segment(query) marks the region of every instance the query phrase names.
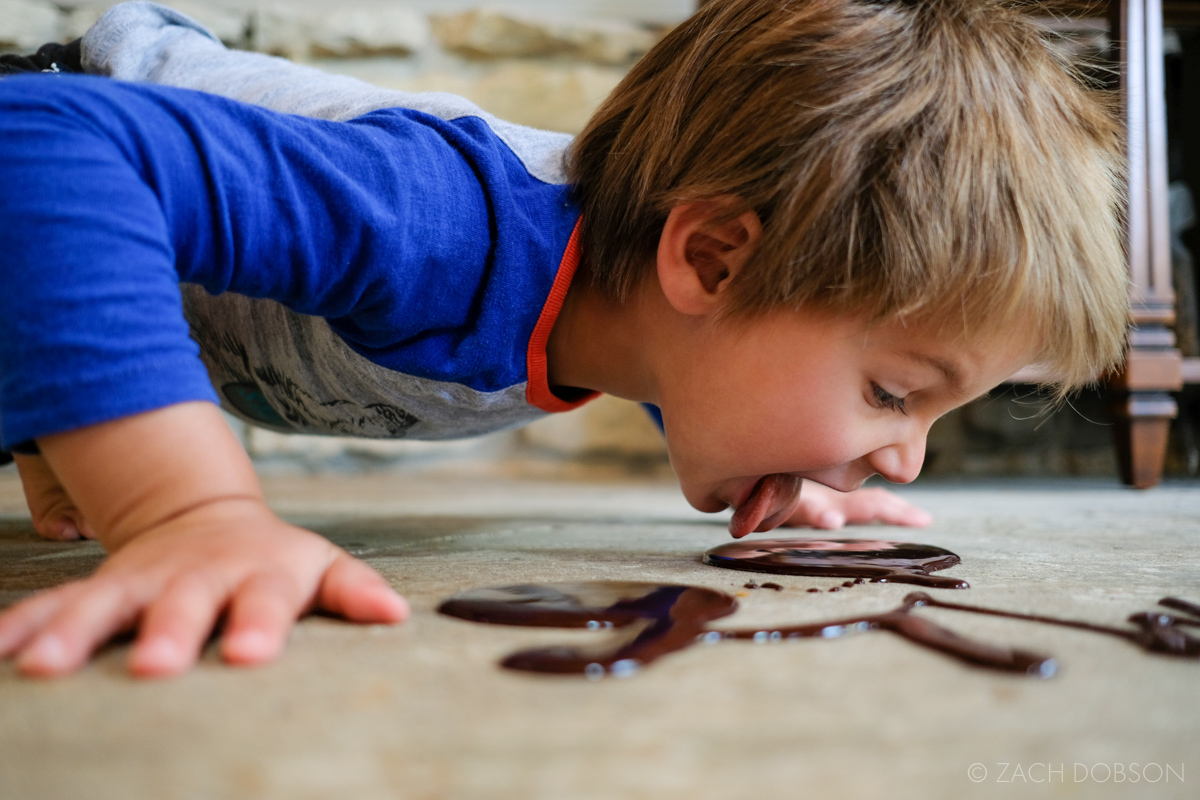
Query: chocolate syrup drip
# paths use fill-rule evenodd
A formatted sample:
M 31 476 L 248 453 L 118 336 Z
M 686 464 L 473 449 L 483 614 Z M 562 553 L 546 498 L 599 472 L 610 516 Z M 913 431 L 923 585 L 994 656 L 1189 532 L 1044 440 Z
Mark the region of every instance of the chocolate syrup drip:
M 1148 651 L 1188 658 L 1200 658 L 1200 640 L 1179 628 L 1183 626 L 1200 626 L 1200 605 L 1168 596 L 1159 604 L 1188 616 L 1152 611 L 1130 615 L 1133 630 L 1086 622 L 1007 611 L 938 600 L 924 592 L 909 593 L 897 609 L 880 613 L 778 628 L 715 631 L 706 629 L 707 623 L 735 612 L 736 599 L 719 591 L 685 585 L 615 582 L 515 586 L 467 591 L 440 604 L 438 612 L 472 621 L 508 625 L 615 630 L 612 639 L 590 647 L 551 647 L 520 651 L 500 662 L 505 668 L 546 673 L 583 674 L 591 678 L 629 675 L 656 659 L 700 641 L 715 643 L 725 639 L 771 642 L 800 638 L 837 638 L 854 633 L 886 629 L 917 644 L 978 666 L 1048 678 L 1057 672 L 1057 662 L 1051 656 L 971 640 L 911 612 L 925 606 L 1066 627 L 1118 637 Z
M 1048 677 L 1057 670 L 1054 659 L 1027 651 L 976 642 L 910 613 L 916 608 L 928 605 L 966 610 L 971 607 L 940 603 L 922 591 L 906 595 L 899 608 L 882 613 L 766 630 L 721 631 L 723 639 L 739 639 L 766 642 L 800 638 L 839 638 L 850 634 L 878 630 L 889 630 L 913 642 L 970 663 L 995 669 Z
M 1168 597 L 1160 600 L 1159 604 L 1177 611 L 1182 611 L 1195 617 L 1200 618 L 1200 604 L 1193 603 L 1178 598 Z M 1182 620 L 1178 624 L 1200 625 L 1200 621 Z
M 1138 630 L 1131 630 L 1079 621 L 1012 612 L 938 600 L 923 591 L 906 595 L 901 606 L 893 611 L 839 620 L 764 630 L 723 631 L 721 637 L 727 639 L 747 639 L 759 642 L 811 637 L 836 638 L 853 633 L 875 630 L 890 630 L 918 644 L 970 663 L 994 669 L 1024 673 L 1039 677 L 1051 677 L 1057 670 L 1056 659 L 1027 651 L 982 643 L 968 639 L 911 613 L 916 608 L 927 606 L 1054 625 L 1116 636 L 1150 651 L 1190 658 L 1200 658 L 1200 640 L 1178 629 L 1180 625 L 1200 626 L 1200 619 L 1190 619 L 1157 612 L 1141 612 L 1128 617 Z M 1160 605 L 1200 616 L 1200 606 L 1175 598 L 1162 598 Z
M 739 541 L 719 546 L 706 552 L 701 560 L 711 566 L 758 572 L 813 576 L 868 579 L 876 583 L 908 583 L 934 588 L 964 589 L 970 586 L 965 580 L 929 574 L 960 564 L 960 558 L 948 550 L 923 544 L 875 540 L 786 538 Z
M 729 615 L 738 608 L 736 599 L 722 592 L 698 587 L 626 582 L 597 582 L 573 584 L 529 585 L 473 590 L 456 595 L 439 605 L 438 612 L 473 621 L 497 624 L 565 628 L 618 629 L 608 641 L 592 647 L 552 647 L 520 651 L 502 660 L 502 666 L 512 669 L 547 673 L 584 674 L 593 679 L 609 674 L 623 678 L 664 655 L 690 646 L 703 633 L 707 622 Z

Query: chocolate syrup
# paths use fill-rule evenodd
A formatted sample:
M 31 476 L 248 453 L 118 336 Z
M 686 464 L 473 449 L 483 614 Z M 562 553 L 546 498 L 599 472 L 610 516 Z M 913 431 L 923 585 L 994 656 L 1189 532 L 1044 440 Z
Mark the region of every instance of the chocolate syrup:
M 709 589 L 683 585 L 622 582 L 596 582 L 571 584 L 528 585 L 472 590 L 454 596 L 440 604 L 438 612 L 468 620 L 496 624 L 617 631 L 608 641 L 589 647 L 562 646 L 519 651 L 500 662 L 506 668 L 544 673 L 579 674 L 595 679 L 608 675 L 625 677 L 664 655 L 691 646 L 704 631 L 707 622 L 732 614 L 738 603 L 731 595 Z
M 934 588 L 966 589 L 970 586 L 965 580 L 929 574 L 960 564 L 960 558 L 950 551 L 937 547 L 915 543 L 860 539 L 815 539 L 788 538 L 738 541 L 712 548 L 703 555 L 703 562 L 712 566 L 749 571 L 798 575 L 869 579 L 877 583 L 908 583 Z
M 1177 611 L 1182 611 L 1195 617 L 1200 618 L 1200 604 L 1193 603 L 1178 598 L 1168 597 L 1160 600 L 1159 604 Z M 1178 624 L 1200 625 L 1200 621 L 1182 620 Z
M 925 606 L 1060 626 L 1118 637 L 1151 652 L 1200 659 L 1200 639 L 1180 629 L 1184 626 L 1200 627 L 1200 605 L 1177 598 L 1163 598 L 1159 604 L 1182 614 L 1154 611 L 1132 614 L 1128 619 L 1136 627 L 1129 629 L 942 601 L 924 592 L 909 593 L 897 609 L 880 613 L 778 628 L 715 631 L 706 629 L 707 623 L 735 612 L 738 603 L 732 596 L 713 590 L 685 585 L 615 582 L 515 586 L 467 591 L 444 601 L 437 610 L 444 614 L 483 623 L 615 631 L 612 640 L 590 647 L 559 646 L 521 651 L 502 660 L 502 667 L 543 673 L 582 674 L 594 679 L 609 675 L 625 677 L 658 658 L 701 641 L 712 644 L 727 639 L 772 642 L 801 638 L 837 638 L 854 633 L 885 629 L 920 645 L 971 664 L 1038 677 L 1054 676 L 1058 663 L 1051 657 L 1029 651 L 970 640 L 911 612 Z
M 992 609 L 938 600 L 923 591 L 906 595 L 900 607 L 888 612 L 810 624 L 762 630 L 722 631 L 722 639 L 740 639 L 761 642 L 798 638 L 838 638 L 853 633 L 887 629 L 913 642 L 969 663 L 994 669 L 1023 673 L 1037 677 L 1049 677 L 1057 673 L 1057 663 L 1054 658 L 1023 650 L 987 644 L 968 639 L 929 621 L 911 614 L 914 609 L 926 606 L 1042 623 L 1116 636 L 1150 651 L 1190 658 L 1200 658 L 1200 639 L 1178 629 L 1180 625 L 1200 626 L 1200 606 L 1175 598 L 1164 598 L 1158 602 L 1163 606 L 1195 615 L 1195 620 L 1157 612 L 1141 612 L 1128 617 L 1138 630 L 1130 630 L 1078 621 Z
M 1135 613 L 1126 618 L 1139 629 L 1134 631 L 1084 622 L 982 608 L 928 599 L 926 605 L 1055 625 L 1110 635 L 1125 639 L 1149 651 L 1185 657 L 1200 658 L 1200 639 L 1179 630 L 1179 626 L 1200 626 L 1200 605 L 1177 598 L 1167 597 L 1159 600 L 1159 605 L 1192 615 L 1195 619 L 1153 611 Z
M 878 630 L 887 630 L 903 636 L 913 642 L 970 663 L 995 669 L 1018 672 L 1047 678 L 1056 672 L 1056 662 L 1051 658 L 1026 651 L 976 642 L 910 613 L 921 606 L 953 607 L 962 610 L 975 610 L 970 607 L 941 603 L 922 591 L 906 595 L 899 608 L 882 613 L 765 630 L 722 631 L 722 638 L 763 642 L 802 638 L 839 638 L 850 634 Z

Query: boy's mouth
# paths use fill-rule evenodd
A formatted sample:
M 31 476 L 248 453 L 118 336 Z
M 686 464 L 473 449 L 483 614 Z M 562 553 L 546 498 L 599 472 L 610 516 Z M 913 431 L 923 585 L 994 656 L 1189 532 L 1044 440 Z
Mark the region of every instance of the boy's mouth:
M 749 495 L 737 508 L 729 524 L 730 533 L 735 538 L 741 538 L 752 532 L 770 530 L 783 522 L 794 510 L 798 501 L 801 482 L 801 478 L 791 475 L 778 473 L 765 476 L 756 483 Z

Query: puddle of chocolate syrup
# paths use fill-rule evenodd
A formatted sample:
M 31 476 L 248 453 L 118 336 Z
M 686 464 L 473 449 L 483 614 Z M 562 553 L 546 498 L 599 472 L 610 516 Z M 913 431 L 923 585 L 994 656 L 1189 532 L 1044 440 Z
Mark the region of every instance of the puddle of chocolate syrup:
M 734 613 L 738 602 L 730 595 L 710 589 L 681 585 L 627 582 L 594 582 L 570 584 L 528 585 L 472 590 L 453 596 L 439 605 L 438 612 L 472 621 L 510 625 L 615 630 L 606 642 L 586 647 L 550 647 L 520 651 L 502 660 L 502 666 L 512 669 L 545 673 L 582 674 L 594 679 L 609 675 L 625 677 L 661 657 L 694 644 L 708 622 Z
M 970 585 L 961 579 L 929 574 L 960 564 L 960 558 L 950 551 L 934 546 L 914 543 L 860 539 L 816 539 L 786 538 L 737 541 L 710 549 L 702 557 L 704 563 L 723 568 L 782 574 L 868 579 L 877 583 L 909 583 L 934 588 L 965 589 Z
M 1181 613 L 1154 611 L 1135 613 L 1128 618 L 1135 628 L 1129 629 L 942 601 L 924 592 L 909 593 L 898 608 L 880 613 L 770 629 L 709 630 L 706 623 L 729 615 L 738 608 L 735 598 L 718 591 L 685 585 L 617 582 L 514 586 L 474 590 L 456 595 L 439 605 L 439 612 L 471 621 L 510 625 L 614 630 L 611 640 L 588 647 L 551 647 L 519 651 L 500 662 L 506 668 L 546 673 L 582 674 L 594 679 L 609 675 L 625 677 L 656 659 L 700 641 L 745 640 L 772 642 L 801 638 L 838 638 L 854 633 L 886 629 L 915 643 L 976 666 L 1046 678 L 1057 673 L 1057 661 L 1048 655 L 971 640 L 911 612 L 925 606 L 1060 626 L 1118 637 L 1153 653 L 1200 659 L 1200 639 L 1180 629 L 1184 626 L 1200 627 L 1200 605 L 1177 598 L 1163 598 L 1158 604 Z

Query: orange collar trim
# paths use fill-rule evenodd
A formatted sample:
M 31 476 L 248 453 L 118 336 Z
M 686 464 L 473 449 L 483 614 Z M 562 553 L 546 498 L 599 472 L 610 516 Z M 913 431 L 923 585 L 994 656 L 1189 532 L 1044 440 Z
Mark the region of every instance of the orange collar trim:
M 576 223 L 569 240 L 551 289 L 529 341 L 527 353 L 527 384 L 526 397 L 529 403 L 542 410 L 553 413 L 573 410 L 598 397 L 600 393 L 594 392 L 574 402 L 564 401 L 552 393 L 548 381 L 547 345 L 551 331 L 558 317 L 581 258 L 580 240 L 580 222 Z

